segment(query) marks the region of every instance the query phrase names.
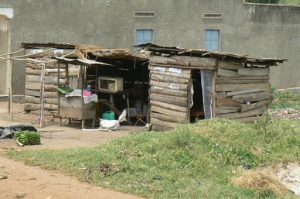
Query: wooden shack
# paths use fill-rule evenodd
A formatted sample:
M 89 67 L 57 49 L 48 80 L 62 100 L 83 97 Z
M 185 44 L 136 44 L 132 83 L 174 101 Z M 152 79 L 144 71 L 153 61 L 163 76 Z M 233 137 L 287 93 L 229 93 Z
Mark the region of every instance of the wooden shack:
M 162 130 L 176 127 L 180 123 L 188 123 L 215 117 L 234 119 L 244 122 L 253 122 L 265 112 L 271 99 L 270 67 L 286 61 L 282 59 L 271 59 L 267 58 L 259 59 L 253 58 L 243 55 L 221 52 L 210 52 L 206 50 L 196 49 L 185 49 L 174 47 L 163 47 L 151 44 L 146 44 L 139 46 L 151 52 L 149 65 L 150 75 L 150 86 L 149 95 L 151 108 L 150 115 L 150 121 L 154 130 Z
M 21 46 L 27 51 L 25 51 L 27 58 L 25 64 L 25 73 L 26 77 L 25 84 L 25 102 L 24 111 L 39 114 L 41 98 L 41 88 L 45 91 L 43 96 L 44 102 L 44 108 L 47 114 L 55 114 L 57 111 L 57 106 L 58 102 L 57 97 L 57 83 L 58 65 L 57 60 L 53 58 L 57 56 L 72 57 L 77 57 L 75 54 L 75 44 L 66 44 L 44 43 L 22 43 Z M 67 78 L 64 66 L 61 69 L 60 77 L 59 81 L 62 83 L 65 83 Z M 41 85 L 42 77 L 41 77 L 43 69 L 45 71 L 44 82 L 44 87 L 42 88 Z

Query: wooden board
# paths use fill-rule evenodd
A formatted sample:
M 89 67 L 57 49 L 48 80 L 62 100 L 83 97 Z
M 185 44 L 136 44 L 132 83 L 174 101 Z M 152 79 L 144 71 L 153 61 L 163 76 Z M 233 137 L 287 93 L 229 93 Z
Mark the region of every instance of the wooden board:
M 187 92 L 185 91 L 174 90 L 165 88 L 163 88 L 155 86 L 151 86 L 150 91 L 150 93 L 154 93 L 159 94 L 171 96 L 183 97 L 187 97 Z
M 36 97 L 29 96 L 25 96 L 25 103 L 40 104 L 40 98 Z M 55 98 L 46 98 L 45 97 L 44 102 L 48 104 L 53 104 L 57 105 L 58 104 L 58 100 Z
M 157 64 L 170 65 L 170 66 L 174 65 L 178 66 L 193 67 L 204 68 L 208 69 L 207 68 L 215 69 L 217 62 L 216 64 L 216 59 L 210 58 L 199 57 L 183 56 L 161 57 L 163 56 L 151 56 L 150 59 L 150 63 L 153 64 Z
M 217 107 L 216 110 L 216 114 L 221 114 L 232 113 L 239 112 L 240 110 L 240 108 L 238 107 Z
M 185 118 L 186 121 L 187 116 L 188 116 L 186 112 L 182 112 L 170 110 L 165 108 L 163 108 L 156 106 L 152 105 L 151 108 L 151 114 L 155 112 L 158 113 L 159 113 L 170 116 L 170 117 L 174 116 L 182 118 Z
M 188 87 L 188 84 L 171 83 L 160 82 L 152 80 L 150 80 L 150 84 L 151 86 L 155 86 L 163 88 L 171 89 L 172 90 L 187 91 Z
M 245 104 L 241 104 L 241 112 L 243 112 L 256 109 L 258 108 L 267 106 L 270 102 L 269 100 L 265 100 L 267 101 L 262 101 L 250 104 L 249 105 Z
M 262 92 L 252 93 L 240 95 L 236 95 L 232 97 L 233 100 L 241 103 L 254 102 L 266 100 L 270 100 L 271 98 L 271 92 L 269 91 L 265 92 Z
M 270 68 L 239 68 L 238 71 L 238 75 L 245 76 L 268 76 L 270 73 Z
M 157 126 L 161 128 L 162 127 L 164 127 L 164 129 L 170 129 L 175 128 L 179 125 L 178 123 L 166 122 L 160 120 L 155 118 L 151 118 L 150 121 L 150 122 L 153 126 L 154 129 L 156 125 Z
M 229 96 L 240 95 L 254 93 L 265 91 L 269 91 L 269 89 L 249 89 L 251 90 L 236 91 L 231 92 L 227 92 L 226 96 L 231 97 Z
M 226 78 L 219 77 L 216 79 L 216 83 L 219 84 L 238 84 L 255 83 L 266 83 L 270 80 L 268 79 L 242 79 Z
M 150 100 L 153 100 L 166 103 L 172 104 L 180 106 L 187 106 L 187 98 L 181 97 L 170 96 L 158 94 L 152 93 L 150 95 Z
M 155 74 L 166 76 L 171 77 L 179 78 L 183 79 L 187 79 L 189 80 L 191 75 L 189 74 L 171 73 L 173 72 L 161 72 L 153 70 L 150 70 L 150 75 Z
M 218 67 L 217 76 L 226 77 L 234 77 L 238 76 L 236 71 L 230 70 L 219 68 Z
M 40 105 L 38 104 L 26 103 L 24 106 L 24 110 L 34 111 L 36 110 L 40 110 Z M 45 102 L 44 107 L 45 110 L 53 111 L 57 110 L 58 106 L 53 104 L 46 104 Z
M 32 90 L 39 90 L 41 89 L 41 85 L 40 83 L 36 83 L 26 82 L 25 87 L 25 89 Z M 53 85 L 45 84 L 45 91 L 55 91 L 57 90 L 57 86 Z
M 170 65 L 167 67 L 160 65 L 156 65 L 150 64 L 148 67 L 149 70 L 152 71 L 156 71 L 160 73 L 171 73 L 179 75 L 182 74 L 190 74 L 190 69 L 180 68 L 172 68 L 172 66 Z
M 182 112 L 187 112 L 187 108 L 188 110 L 187 106 L 179 106 L 167 103 L 157 101 L 153 100 L 150 100 L 150 104 L 161 108 L 175 111 Z
M 150 118 L 154 118 L 165 122 L 182 123 L 186 123 L 186 117 L 179 117 L 176 115 L 171 116 L 159 113 L 156 113 L 152 112 L 150 116 L 152 117 Z
M 40 82 L 41 77 L 37 75 L 26 75 L 26 82 Z M 53 84 L 57 85 L 57 75 L 56 77 L 50 76 L 45 76 L 45 84 Z M 66 82 L 66 80 L 64 79 L 60 79 L 60 84 L 65 84 Z
M 174 83 L 187 84 L 189 83 L 189 79 L 187 79 L 176 77 L 167 76 L 159 74 L 151 74 L 150 77 L 151 79 L 156 81 L 170 83 Z
M 233 70 L 236 70 L 240 68 L 243 68 L 243 64 L 241 63 L 236 63 L 225 61 L 219 61 L 218 64 L 218 68 Z
M 40 95 L 40 91 L 34 90 L 30 90 L 26 89 L 25 91 L 25 95 L 28 96 L 32 96 L 39 97 Z M 44 92 L 44 97 L 47 98 L 57 98 L 58 94 L 56 91 L 52 91 L 54 92 Z
M 232 100 L 232 98 L 226 97 L 227 98 L 223 98 L 217 99 L 217 107 L 239 107 L 240 109 L 240 103 Z
M 226 118 L 231 119 L 245 118 L 250 117 L 258 116 L 263 114 L 267 110 L 266 107 L 262 107 L 260 108 L 244 112 L 238 113 L 233 113 L 223 114 L 219 114 L 218 117 Z
M 271 89 L 271 87 L 269 83 L 250 83 L 248 84 L 216 84 L 216 90 L 217 92 L 226 91 L 240 91 L 244 90 L 259 89 Z

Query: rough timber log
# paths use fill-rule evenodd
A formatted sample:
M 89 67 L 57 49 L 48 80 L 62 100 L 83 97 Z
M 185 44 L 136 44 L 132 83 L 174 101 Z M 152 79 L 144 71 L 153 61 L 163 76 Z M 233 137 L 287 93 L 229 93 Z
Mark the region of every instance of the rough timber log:
M 175 111 L 182 112 L 186 113 L 187 111 L 187 106 L 179 106 L 167 103 L 157 101 L 153 100 L 150 100 L 150 104 L 154 106 L 159 107 L 161 108 L 170 110 Z
M 26 89 L 25 91 L 25 95 L 30 96 L 40 97 L 40 91 L 34 90 L 30 90 Z M 44 92 L 44 97 L 47 98 L 57 98 L 58 96 L 57 92 L 55 91 L 51 92 Z
M 187 114 L 188 113 L 184 112 L 175 111 L 167 109 L 152 105 L 151 108 L 151 115 L 154 112 L 160 113 L 166 115 L 170 116 L 170 117 L 174 116 L 183 118 L 187 118 Z
M 239 68 L 238 71 L 238 75 L 245 76 L 268 76 L 270 73 L 270 68 Z
M 223 77 L 234 77 L 238 76 L 236 71 L 223 69 L 221 68 L 219 68 L 217 72 L 217 75 Z
M 40 78 L 41 80 L 40 76 L 36 75 L 27 75 L 26 78 L 26 82 L 40 82 Z M 57 82 L 57 77 L 51 76 L 45 76 L 45 84 L 55 84 L 56 86 Z M 60 79 L 60 84 L 65 84 L 66 82 L 66 80 L 64 79 Z
M 27 103 L 40 104 L 40 98 L 29 96 L 25 96 L 25 102 Z M 46 98 L 45 97 L 44 102 L 48 104 L 53 104 L 57 105 L 58 104 L 58 100 L 55 98 Z
M 25 89 L 32 90 L 39 90 L 41 89 L 41 85 L 40 83 L 36 83 L 26 82 L 25 87 Z M 53 85 L 45 84 L 44 89 L 46 91 L 55 91 L 57 90 L 57 86 Z
M 170 96 L 158 94 L 152 93 L 150 95 L 150 100 L 153 100 L 166 103 L 172 104 L 180 106 L 187 106 L 187 98 L 181 97 Z
M 159 87 L 155 86 L 152 86 L 150 89 L 150 93 L 154 93 L 159 94 L 171 96 L 183 97 L 187 97 L 187 92 L 185 91 L 181 91 L 169 89 Z
M 171 116 L 159 113 L 151 113 L 151 118 L 153 118 L 166 122 L 182 123 L 186 122 L 186 117 L 178 117 L 177 115 Z
M 265 100 L 267 101 L 262 101 L 247 105 L 248 104 L 241 104 L 241 112 L 243 112 L 256 109 L 258 108 L 267 106 L 270 102 L 271 101 Z
M 217 92 L 226 91 L 240 91 L 244 90 L 259 89 L 270 89 L 270 84 L 268 83 L 250 83 L 248 84 L 216 84 L 216 90 Z
M 236 63 L 224 61 L 219 61 L 218 64 L 218 68 L 226 69 L 231 70 L 238 70 L 238 69 L 243 67 L 243 64 L 241 63 Z
M 151 79 L 156 81 L 169 83 L 173 83 L 188 84 L 189 82 L 189 80 L 187 79 L 176 77 L 172 77 L 159 74 L 151 74 Z
M 250 117 L 259 116 L 266 112 L 266 107 L 262 107 L 260 108 L 244 112 L 238 113 L 233 113 L 223 114 L 219 114 L 218 117 L 226 118 L 231 119 L 245 118 Z
M 152 80 L 150 80 L 150 84 L 151 86 L 155 86 L 163 88 L 165 88 L 173 90 L 187 91 L 188 85 L 188 84 L 171 83 L 160 82 Z
M 161 130 L 176 128 L 176 126 L 180 125 L 178 123 L 168 122 L 162 121 L 158 119 L 154 118 L 151 118 L 150 121 L 153 126 L 154 130 Z M 159 128 L 157 129 L 156 129 L 156 125 Z
M 233 100 L 241 103 L 254 102 L 266 100 L 270 100 L 271 99 L 271 95 L 270 91 L 266 91 L 268 92 L 262 92 L 252 93 L 240 95 L 236 95 L 232 97 Z

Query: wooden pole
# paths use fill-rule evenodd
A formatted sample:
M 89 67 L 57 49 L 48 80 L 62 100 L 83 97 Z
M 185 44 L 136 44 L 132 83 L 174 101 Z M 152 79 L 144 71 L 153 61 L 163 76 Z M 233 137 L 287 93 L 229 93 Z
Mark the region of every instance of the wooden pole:
M 39 127 L 41 128 L 45 127 L 45 122 L 44 105 L 45 102 L 44 98 L 45 82 L 45 64 L 42 64 L 41 77 L 41 81 L 40 98 L 40 112 L 39 123 Z
M 58 66 L 57 81 L 57 97 L 58 103 L 57 101 L 58 107 L 57 107 L 59 119 L 60 123 L 59 121 L 60 126 L 62 126 L 62 119 L 60 115 L 60 93 L 58 87 L 59 89 L 60 83 L 59 85 L 60 71 L 60 63 L 58 60 Z
M 12 65 L 11 48 L 11 32 L 10 23 L 9 19 L 6 20 L 7 30 L 8 47 L 8 51 L 7 68 L 8 72 L 7 70 L 8 77 L 7 75 L 8 80 L 7 80 L 9 96 L 9 101 L 8 110 L 10 114 L 10 120 L 13 121 L 13 100 L 12 83 Z

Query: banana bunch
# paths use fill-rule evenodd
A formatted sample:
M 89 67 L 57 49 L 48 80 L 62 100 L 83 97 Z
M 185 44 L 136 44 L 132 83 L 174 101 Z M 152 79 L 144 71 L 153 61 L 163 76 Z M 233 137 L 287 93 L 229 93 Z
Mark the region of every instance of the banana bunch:
M 17 144 L 21 146 L 28 145 L 37 145 L 41 143 L 40 140 L 40 134 L 36 133 L 38 132 L 26 131 L 21 131 L 17 132 L 15 136 L 16 142 Z

